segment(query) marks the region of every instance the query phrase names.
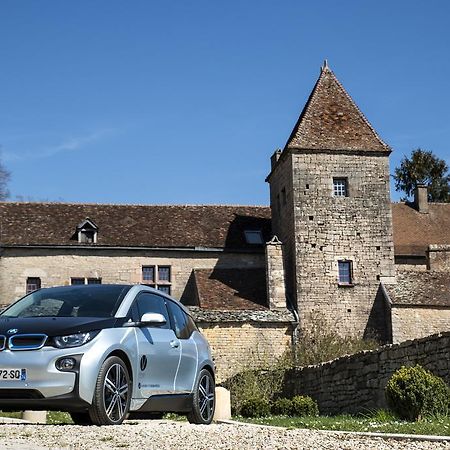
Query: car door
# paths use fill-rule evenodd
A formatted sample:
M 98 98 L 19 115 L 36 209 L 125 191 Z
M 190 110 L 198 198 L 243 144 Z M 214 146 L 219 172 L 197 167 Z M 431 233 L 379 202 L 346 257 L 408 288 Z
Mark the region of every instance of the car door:
M 158 326 L 135 327 L 136 332 L 137 346 L 139 360 L 137 382 L 138 380 L 138 392 L 142 398 L 147 398 L 152 395 L 165 394 L 169 394 L 174 393 L 175 385 L 175 378 L 180 360 L 181 350 L 178 339 L 174 331 L 171 326 L 169 315 L 163 297 L 149 292 L 141 292 L 137 297 L 132 308 L 133 321 L 139 321 L 144 313 L 158 313 L 163 315 L 166 319 L 166 323 Z
M 175 381 L 175 389 L 177 393 L 189 393 L 192 391 L 197 372 L 198 358 L 197 346 L 192 336 L 193 327 L 190 326 L 187 314 L 173 301 L 167 300 L 166 303 L 171 316 L 173 329 L 180 343 L 181 353 L 181 357 L 179 366 Z

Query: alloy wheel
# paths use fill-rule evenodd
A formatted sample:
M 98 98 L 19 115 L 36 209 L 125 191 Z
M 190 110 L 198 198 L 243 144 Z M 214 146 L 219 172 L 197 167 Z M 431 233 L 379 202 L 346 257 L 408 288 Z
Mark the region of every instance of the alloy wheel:
M 104 407 L 107 417 L 113 422 L 117 422 L 121 420 L 126 412 L 128 397 L 128 380 L 124 369 L 120 364 L 116 363 L 110 367 L 105 376 L 103 390 L 104 396 Z
M 198 387 L 199 391 L 198 399 L 199 403 L 199 411 L 202 418 L 205 422 L 209 422 L 214 411 L 214 402 L 215 400 L 214 385 L 211 379 L 211 375 L 209 373 L 205 373 L 200 380 Z

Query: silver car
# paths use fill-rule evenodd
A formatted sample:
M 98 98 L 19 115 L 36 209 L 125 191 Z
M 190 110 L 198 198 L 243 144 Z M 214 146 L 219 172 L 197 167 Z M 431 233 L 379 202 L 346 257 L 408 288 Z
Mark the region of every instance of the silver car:
M 186 413 L 190 423 L 208 424 L 212 421 L 215 405 L 215 384 L 214 365 L 208 343 L 196 326 L 187 309 L 177 301 L 161 292 L 143 285 L 87 285 L 58 287 L 38 290 L 17 301 L 0 314 L 0 410 L 59 410 L 69 412 L 76 424 L 112 425 L 121 423 L 127 417 L 140 418 L 157 417 L 166 412 Z

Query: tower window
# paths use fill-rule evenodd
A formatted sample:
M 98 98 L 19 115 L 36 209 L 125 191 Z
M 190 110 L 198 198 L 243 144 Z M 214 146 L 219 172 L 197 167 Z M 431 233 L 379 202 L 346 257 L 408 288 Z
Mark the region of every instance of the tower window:
M 333 178 L 333 196 L 338 197 L 348 197 L 348 182 L 347 178 Z
M 26 293 L 28 294 L 41 288 L 41 279 L 38 277 L 28 277 L 26 283 Z
M 352 262 L 347 260 L 341 260 L 339 261 L 338 262 L 338 280 L 340 285 L 352 285 Z

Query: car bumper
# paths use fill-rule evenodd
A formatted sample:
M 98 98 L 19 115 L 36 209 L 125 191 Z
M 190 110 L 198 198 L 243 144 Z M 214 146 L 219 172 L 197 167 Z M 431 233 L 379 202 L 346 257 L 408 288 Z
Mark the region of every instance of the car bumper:
M 46 347 L 39 350 L 19 351 L 3 350 L 0 354 L 0 369 L 5 368 L 26 369 L 26 380 L 8 380 L 0 379 L 0 410 L 16 409 L 66 409 L 69 405 L 75 409 L 84 409 L 88 406 L 87 402 L 80 399 L 78 390 L 79 380 L 79 371 L 82 355 L 71 349 L 58 349 Z M 61 371 L 56 368 L 55 363 L 61 357 L 76 355 L 77 364 L 72 371 Z

